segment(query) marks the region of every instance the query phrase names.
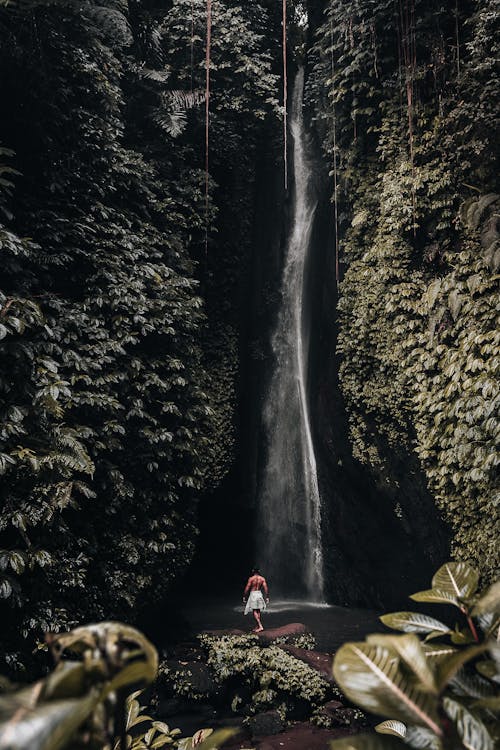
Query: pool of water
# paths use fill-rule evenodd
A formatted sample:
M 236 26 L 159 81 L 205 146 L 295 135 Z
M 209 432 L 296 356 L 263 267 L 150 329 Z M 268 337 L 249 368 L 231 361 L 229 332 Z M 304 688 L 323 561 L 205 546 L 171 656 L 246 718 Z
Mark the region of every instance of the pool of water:
M 301 622 L 315 635 L 318 650 L 330 652 L 336 650 L 342 643 L 352 640 L 362 640 L 368 633 L 386 630 L 378 618 L 379 613 L 372 610 L 348 608 L 322 603 L 314 603 L 301 601 L 271 600 L 267 610 L 262 613 L 262 621 L 265 628 L 276 628 L 291 623 Z M 203 599 L 183 604 L 181 612 L 193 634 L 205 630 L 239 629 L 251 631 L 254 626 L 254 621 L 251 614 L 244 616 L 243 605 L 221 599 Z

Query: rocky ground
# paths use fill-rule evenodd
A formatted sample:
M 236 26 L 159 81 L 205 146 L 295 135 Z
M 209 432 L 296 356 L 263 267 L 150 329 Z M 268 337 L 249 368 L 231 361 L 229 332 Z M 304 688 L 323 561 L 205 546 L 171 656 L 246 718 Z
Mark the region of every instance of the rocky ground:
M 313 635 L 303 623 L 289 623 L 280 627 L 269 629 L 255 636 L 236 628 L 204 631 L 196 638 L 180 644 L 171 649 L 161 666 L 158 712 L 162 720 L 180 727 L 184 734 L 191 734 L 203 727 L 234 727 L 239 730 L 237 735 L 223 747 L 228 750 L 329 750 L 331 740 L 362 731 L 370 722 L 359 710 L 349 705 L 336 686 L 332 677 L 333 653 L 316 650 Z

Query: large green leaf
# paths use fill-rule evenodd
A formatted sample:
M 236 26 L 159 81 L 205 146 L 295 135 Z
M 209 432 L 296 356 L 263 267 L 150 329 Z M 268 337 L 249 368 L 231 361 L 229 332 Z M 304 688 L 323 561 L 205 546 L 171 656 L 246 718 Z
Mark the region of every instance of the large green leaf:
M 100 699 L 100 690 L 96 688 L 83 698 L 75 699 L 52 701 L 38 705 L 33 709 L 22 708 L 13 714 L 9 720 L 0 723 L 0 750 L 59 750 L 63 748 L 77 730 L 93 711 Z
M 488 650 L 488 644 L 480 644 L 460 650 L 441 662 L 438 668 L 438 678 L 437 678 L 439 690 L 443 690 L 448 683 L 452 678 L 467 662 Z
M 391 718 L 427 727 L 437 734 L 441 734 L 437 713 L 437 700 L 435 696 L 421 691 L 401 673 L 399 658 L 392 649 L 387 649 L 381 645 L 362 643 L 345 643 L 336 654 L 333 667 L 333 673 L 337 682 L 348 698 L 369 711 Z
M 432 732 L 426 728 L 421 726 L 416 726 L 408 725 L 405 740 L 406 743 L 417 750 L 441 750 L 442 746 L 441 740 Z
M 393 649 L 418 678 L 422 687 L 429 692 L 437 693 L 435 677 L 433 672 L 430 667 L 421 643 L 416 634 L 396 635 L 385 635 L 376 634 L 367 636 L 367 642 L 380 645 L 386 648 Z
M 486 709 L 493 712 L 493 713 L 500 714 L 500 695 L 498 694 L 492 696 L 484 697 L 479 699 L 472 704 L 473 708 L 477 707 Z
M 473 714 L 461 704 L 447 697 L 443 698 L 443 706 L 448 716 L 456 725 L 457 731 L 466 750 L 494 750 L 494 742 L 481 720 Z
M 467 599 L 473 595 L 477 589 L 479 578 L 479 573 L 472 567 L 466 563 L 462 562 L 448 562 L 439 568 L 432 580 L 432 588 L 442 591 L 460 599 Z
M 394 720 L 387 720 L 380 723 L 375 726 L 375 731 L 381 734 L 387 734 L 398 737 L 403 738 L 406 736 L 407 729 L 406 725 L 402 722 Z
M 415 601 L 421 602 L 438 603 L 445 603 L 452 604 L 456 606 L 460 606 L 457 598 L 448 592 L 433 588 L 432 589 L 421 591 L 411 595 L 410 598 Z
M 468 698 L 485 698 L 493 696 L 497 693 L 497 689 L 486 679 L 475 672 L 466 671 L 465 669 L 460 669 L 451 679 L 449 683 L 449 690 L 456 696 Z
M 422 647 L 427 658 L 431 664 L 438 664 L 442 661 L 457 653 L 457 648 L 443 644 L 432 644 L 423 642 Z
M 410 633 L 428 633 L 447 634 L 451 632 L 448 626 L 436 619 L 423 614 L 412 612 L 396 612 L 380 616 L 381 622 L 390 628 Z
M 480 597 L 476 602 L 472 612 L 474 616 L 491 613 L 500 614 L 500 580 L 492 584 Z
M 500 684 L 500 674 L 493 660 L 484 660 L 476 664 L 476 668 L 479 673 L 495 683 Z
M 43 700 L 54 700 L 75 697 L 80 697 L 88 690 L 88 677 L 83 662 L 63 661 L 58 664 L 56 668 L 47 678 L 44 683 L 42 694 Z

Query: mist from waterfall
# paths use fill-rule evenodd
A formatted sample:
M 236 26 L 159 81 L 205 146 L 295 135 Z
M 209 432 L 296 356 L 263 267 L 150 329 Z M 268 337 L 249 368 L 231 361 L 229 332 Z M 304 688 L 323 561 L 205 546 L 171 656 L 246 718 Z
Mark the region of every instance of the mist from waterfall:
M 310 322 L 305 305 L 305 273 L 316 203 L 312 187 L 312 170 L 307 153 L 302 109 L 303 105 L 304 71 L 300 69 L 295 79 L 290 122 L 290 128 L 293 140 L 293 166 L 294 174 L 292 230 L 287 243 L 281 287 L 281 302 L 272 342 L 274 366 L 263 412 L 263 420 L 266 439 L 266 460 L 259 494 L 258 513 L 257 558 L 275 593 L 283 597 L 296 596 L 315 602 L 322 601 L 324 592 L 321 528 L 321 506 L 307 398 L 307 380 Z

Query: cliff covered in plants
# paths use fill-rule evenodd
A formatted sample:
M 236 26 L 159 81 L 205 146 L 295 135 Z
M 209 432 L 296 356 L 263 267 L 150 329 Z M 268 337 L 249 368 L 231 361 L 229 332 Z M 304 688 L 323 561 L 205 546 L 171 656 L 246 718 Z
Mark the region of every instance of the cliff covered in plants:
M 1 196 L 0 391 L 0 592 L 9 664 L 15 665 L 20 634 L 26 637 L 100 617 L 135 616 L 137 608 L 166 591 L 190 562 L 196 540 L 195 503 L 201 491 L 221 482 L 234 457 L 234 406 L 238 366 L 239 280 L 247 260 L 255 174 L 254 155 L 277 111 L 276 76 L 267 44 L 277 20 L 264 6 L 219 2 L 207 20 L 206 2 L 59 2 L 13 1 L 0 9 L 0 94 L 8 114 L 0 123 Z M 210 97 L 207 172 L 205 128 L 207 93 Z M 207 21 L 211 21 L 212 45 L 206 45 Z M 206 55 L 211 55 L 210 80 L 206 80 Z
M 498 15 L 493 1 L 485 0 L 436 6 L 419 0 L 342 2 L 329 0 L 322 15 L 316 7 L 310 11 L 315 23 L 308 96 L 331 175 L 334 235 L 330 267 L 338 282 L 337 348 L 340 389 L 343 396 L 353 456 L 392 502 L 394 515 L 407 530 L 419 522 L 418 495 L 428 491 L 452 533 L 452 549 L 457 558 L 474 561 L 487 579 L 498 567 L 498 500 L 495 496 L 498 434 L 498 344 L 497 311 L 500 252 L 498 225 L 499 197 L 496 192 L 498 79 L 493 71 L 498 54 Z

